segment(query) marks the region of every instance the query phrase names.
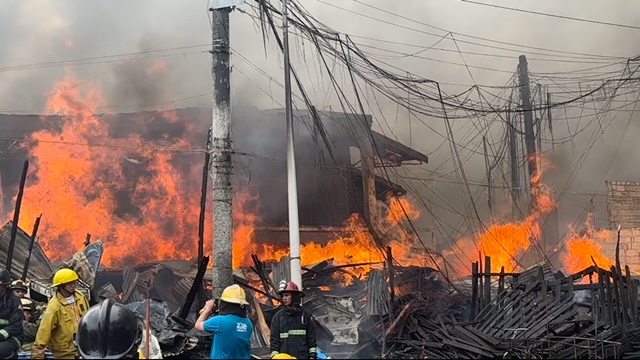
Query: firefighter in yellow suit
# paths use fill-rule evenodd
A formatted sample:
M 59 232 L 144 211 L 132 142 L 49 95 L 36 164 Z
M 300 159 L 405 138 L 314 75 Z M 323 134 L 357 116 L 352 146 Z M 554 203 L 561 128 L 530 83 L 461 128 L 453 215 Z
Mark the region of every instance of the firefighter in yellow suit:
M 77 349 L 74 343 L 74 335 L 76 332 L 81 318 L 89 309 L 88 301 L 83 294 L 76 290 L 76 286 L 79 278 L 76 272 L 70 269 L 60 269 L 54 274 L 52 287 L 56 287 L 56 293 L 49 302 L 44 313 L 41 318 L 40 326 L 37 333 L 32 352 L 32 359 L 44 359 L 45 348 L 48 348 L 56 359 L 71 359 L 77 357 Z

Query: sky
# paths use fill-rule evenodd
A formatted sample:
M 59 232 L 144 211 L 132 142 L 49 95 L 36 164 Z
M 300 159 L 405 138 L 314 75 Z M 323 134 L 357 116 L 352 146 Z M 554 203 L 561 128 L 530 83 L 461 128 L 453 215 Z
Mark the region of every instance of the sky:
M 104 110 L 131 111 L 173 107 L 208 106 L 211 92 L 211 27 L 207 1 L 147 0 L 41 1 L 3 0 L 0 6 L 0 113 L 41 113 L 52 85 L 71 71 L 81 87 L 101 86 L 105 95 Z M 563 85 L 549 88 L 557 100 L 565 100 L 582 91 L 572 72 L 615 63 L 640 53 L 637 37 L 639 30 L 522 13 L 455 0 L 298 0 L 314 17 L 340 33 L 347 34 L 370 55 L 408 73 L 440 82 L 448 94 L 458 93 L 475 84 L 499 87 L 509 85 L 520 55 L 527 55 L 530 69 L 539 79 L 552 78 Z M 563 191 L 562 226 L 575 222 L 578 214 L 593 201 L 603 210 L 604 179 L 639 180 L 640 168 L 633 166 L 636 150 L 632 139 L 640 134 L 636 119 L 629 111 L 582 119 L 579 114 L 605 106 L 600 100 L 553 114 L 558 121 L 554 136 L 563 140 L 549 156 L 553 164 L 550 182 L 559 191 Z M 376 119 L 375 128 L 431 156 L 431 162 L 398 175 L 422 180 L 396 179 L 430 202 L 434 216 L 450 219 L 453 227 L 463 224 L 456 213 L 464 210 L 447 140 L 436 133 L 445 134 L 442 119 L 417 118 L 378 94 L 378 109 L 369 109 Z M 234 104 L 271 108 L 283 104 L 281 55 L 272 36 L 264 43 L 251 1 L 231 13 L 232 95 Z M 640 25 L 640 2 L 633 0 L 604 1 L 586 0 L 543 1 L 523 0 L 517 1 L 481 0 L 487 3 L 618 24 Z M 315 105 L 322 110 L 338 106 L 328 80 L 321 76 L 318 55 L 292 30 L 291 42 L 293 66 L 299 71 Z M 486 181 L 484 156 L 475 151 L 482 143 L 468 138 L 473 131 L 471 120 L 454 120 L 454 134 L 460 143 L 468 178 L 474 182 Z M 152 79 L 144 73 L 159 60 L 166 61 L 167 70 Z M 611 66 L 581 75 L 583 80 L 611 71 L 621 72 L 622 66 Z M 486 202 L 486 187 L 473 187 L 479 202 Z M 503 127 L 497 126 L 488 133 L 498 141 Z M 579 161 L 582 165 L 569 175 L 566 170 Z M 427 217 L 420 225 L 426 229 L 434 224 Z M 452 203 L 455 209 L 447 209 L 444 203 Z

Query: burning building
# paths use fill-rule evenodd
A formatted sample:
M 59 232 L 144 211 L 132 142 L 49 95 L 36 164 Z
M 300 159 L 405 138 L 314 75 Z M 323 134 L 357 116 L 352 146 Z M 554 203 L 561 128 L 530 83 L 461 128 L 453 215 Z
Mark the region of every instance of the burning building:
M 31 160 L 20 223 L 21 228 L 30 228 L 38 214 L 44 214 L 40 234 L 43 248 L 52 259 L 67 256 L 82 247 L 87 233 L 104 240 L 106 249 L 103 264 L 118 267 L 171 258 L 195 258 L 203 151 L 210 122 L 210 110 L 196 108 L 136 113 L 96 115 L 97 104 L 87 97 L 73 94 L 50 98 L 47 116 L 0 114 L 0 188 L 2 217 L 11 214 L 23 160 Z M 393 166 L 428 162 L 426 156 L 373 130 L 371 116 L 330 112 L 318 112 L 315 120 L 307 113 L 296 113 L 296 135 L 301 235 L 302 242 L 320 242 L 335 238 L 335 234 L 354 213 L 367 219 L 378 211 L 375 199 L 384 202 L 392 195 L 405 195 L 405 189 L 375 174 L 375 166 Z M 284 110 L 260 110 L 253 108 L 239 108 L 233 112 L 232 135 L 236 154 L 234 160 L 234 191 L 242 208 L 239 223 L 246 223 L 246 214 L 250 213 L 254 240 L 269 243 L 286 242 L 287 235 L 285 121 Z M 153 241 L 154 247 L 147 246 L 148 241 Z

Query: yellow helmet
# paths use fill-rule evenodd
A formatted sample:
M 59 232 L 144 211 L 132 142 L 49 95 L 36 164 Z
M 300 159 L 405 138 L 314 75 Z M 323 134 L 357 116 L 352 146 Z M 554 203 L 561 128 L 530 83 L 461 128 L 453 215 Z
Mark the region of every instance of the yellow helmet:
M 70 269 L 69 269 L 64 268 L 57 271 L 54 276 L 53 279 L 52 287 L 55 287 L 69 283 L 79 280 L 78 274 L 74 271 Z
M 238 285 L 234 284 L 225 288 L 221 295 L 220 300 L 229 303 L 244 305 L 250 305 L 246 300 L 246 295 L 244 290 Z
M 274 359 L 296 359 L 296 358 L 286 353 L 278 353 L 271 358 Z

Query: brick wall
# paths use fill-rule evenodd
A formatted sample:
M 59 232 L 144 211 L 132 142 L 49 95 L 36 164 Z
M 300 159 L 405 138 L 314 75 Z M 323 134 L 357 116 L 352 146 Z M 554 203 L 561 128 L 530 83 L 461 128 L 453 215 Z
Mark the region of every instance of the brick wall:
M 622 266 L 628 265 L 633 270 L 640 270 L 640 228 L 633 228 L 631 229 L 621 229 L 620 240 L 620 260 Z M 617 233 L 614 231 L 609 239 L 604 240 L 600 242 L 602 249 L 602 253 L 612 260 L 615 260 L 615 250 L 617 239 Z M 600 266 L 604 266 L 603 264 L 599 264 Z
M 612 259 L 615 259 L 615 248 L 617 239 L 616 232 L 619 224 L 621 228 L 620 243 L 620 259 L 622 264 L 636 270 L 640 269 L 640 182 L 622 181 L 606 181 L 607 189 L 607 207 L 609 214 L 610 224 L 611 228 L 614 232 L 612 237 L 601 243 L 603 253 Z
M 613 230 L 617 229 L 618 225 L 625 229 L 634 228 L 640 228 L 640 183 L 627 181 L 606 181 L 607 189 L 607 206 L 609 213 L 610 223 Z

